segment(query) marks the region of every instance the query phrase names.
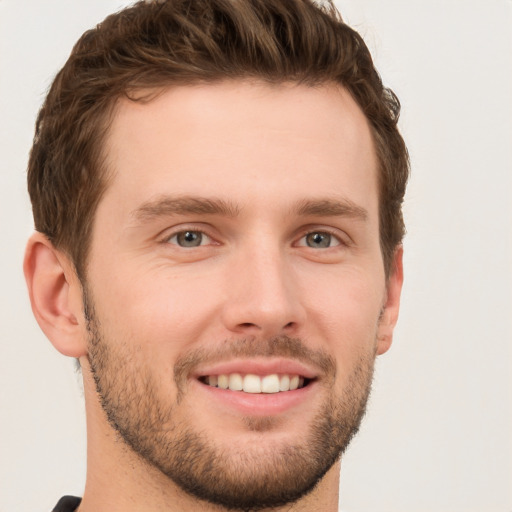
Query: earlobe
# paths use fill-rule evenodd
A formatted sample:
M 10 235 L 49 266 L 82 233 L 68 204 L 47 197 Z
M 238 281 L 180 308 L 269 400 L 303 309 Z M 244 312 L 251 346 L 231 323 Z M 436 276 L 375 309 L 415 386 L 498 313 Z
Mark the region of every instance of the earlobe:
M 26 250 L 23 268 L 28 288 L 32 309 L 35 317 L 42 330 L 58 351 L 67 356 L 78 358 L 86 354 L 86 334 L 83 321 L 81 285 L 70 261 L 62 252 L 58 251 L 48 239 L 41 233 L 36 233 L 29 239 Z
M 389 277 L 388 278 L 386 300 L 384 305 L 379 323 L 377 341 L 377 354 L 380 355 L 386 352 L 390 347 L 392 342 L 394 329 L 398 319 L 401 292 L 403 283 L 403 247 L 399 246 L 396 250 L 394 255 Z

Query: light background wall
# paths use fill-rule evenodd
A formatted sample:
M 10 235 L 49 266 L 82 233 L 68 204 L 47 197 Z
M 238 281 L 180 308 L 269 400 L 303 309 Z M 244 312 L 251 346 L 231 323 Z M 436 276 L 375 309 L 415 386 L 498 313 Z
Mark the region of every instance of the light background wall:
M 378 361 L 374 391 L 363 427 L 343 460 L 341 488 L 341 509 L 350 512 L 512 512 L 512 25 L 511 0 L 339 0 L 338 5 L 346 20 L 362 33 L 369 45 L 386 84 L 394 89 L 404 105 L 400 124 L 410 149 L 413 173 L 405 207 L 408 233 L 405 245 L 406 278 L 401 317 L 393 348 Z M 33 321 L 20 268 L 25 241 L 33 228 L 25 184 L 25 169 L 36 113 L 53 75 L 63 64 L 75 40 L 85 30 L 126 3 L 119 0 L 0 0 L 0 512 L 48 512 L 61 494 L 82 494 L 85 471 L 85 429 L 82 396 L 72 362 L 57 354 Z

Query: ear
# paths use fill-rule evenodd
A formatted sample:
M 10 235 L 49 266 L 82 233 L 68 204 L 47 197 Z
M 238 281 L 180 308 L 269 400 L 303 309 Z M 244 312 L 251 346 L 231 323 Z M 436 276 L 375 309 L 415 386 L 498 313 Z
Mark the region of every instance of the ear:
M 33 313 L 40 327 L 57 350 L 67 356 L 78 358 L 87 353 L 87 338 L 83 313 L 81 285 L 73 266 L 68 257 L 56 248 L 43 234 L 37 232 L 29 239 L 26 249 L 23 267 Z
M 392 341 L 394 328 L 398 319 L 401 293 L 403 282 L 403 247 L 401 246 L 396 249 L 391 266 L 386 289 L 386 297 L 379 323 L 377 341 L 377 354 L 380 355 L 384 353 L 390 348 Z

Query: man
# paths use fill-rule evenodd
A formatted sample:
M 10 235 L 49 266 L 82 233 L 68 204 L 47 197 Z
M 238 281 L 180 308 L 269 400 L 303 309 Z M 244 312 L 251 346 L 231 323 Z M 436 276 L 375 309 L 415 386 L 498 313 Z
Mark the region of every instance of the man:
M 407 150 L 396 127 L 399 105 L 394 95 L 383 87 L 362 39 L 344 24 L 330 5 L 321 8 L 307 0 L 174 0 L 139 3 L 110 17 L 82 37 L 53 84 L 38 118 L 28 177 L 36 229 L 27 246 L 24 268 L 35 317 L 59 352 L 78 359 L 83 372 L 88 434 L 88 471 L 83 499 L 64 497 L 54 510 L 106 511 L 337 510 L 340 456 L 359 427 L 369 393 L 375 357 L 389 348 L 398 314 L 402 277 L 402 202 L 408 174 Z

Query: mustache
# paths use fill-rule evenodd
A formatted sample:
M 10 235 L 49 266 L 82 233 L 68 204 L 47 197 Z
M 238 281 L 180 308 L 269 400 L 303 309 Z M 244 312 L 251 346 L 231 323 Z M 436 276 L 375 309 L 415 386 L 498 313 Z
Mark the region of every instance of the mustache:
M 190 373 L 200 364 L 211 364 L 236 358 L 248 358 L 261 357 L 265 358 L 278 357 L 293 359 L 316 368 L 323 377 L 334 380 L 336 373 L 336 364 L 333 357 L 322 349 L 311 349 L 302 339 L 282 335 L 266 339 L 258 339 L 253 337 L 230 340 L 225 340 L 222 345 L 214 349 L 199 348 L 190 351 L 178 358 L 174 367 L 174 377 L 178 390 L 182 390 Z

